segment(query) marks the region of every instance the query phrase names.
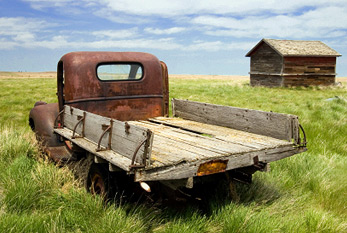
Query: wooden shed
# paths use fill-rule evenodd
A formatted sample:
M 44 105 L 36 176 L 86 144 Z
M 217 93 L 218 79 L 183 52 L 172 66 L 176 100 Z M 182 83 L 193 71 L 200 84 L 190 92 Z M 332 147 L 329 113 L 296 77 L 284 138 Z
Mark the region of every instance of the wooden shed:
M 262 39 L 257 45 L 246 54 L 246 57 L 251 57 L 250 66 L 250 82 L 251 86 L 256 86 L 260 85 L 265 86 L 299 86 L 322 85 L 330 85 L 335 83 L 336 73 L 336 57 L 342 56 L 340 54 L 320 41 L 285 40 L 266 39 Z

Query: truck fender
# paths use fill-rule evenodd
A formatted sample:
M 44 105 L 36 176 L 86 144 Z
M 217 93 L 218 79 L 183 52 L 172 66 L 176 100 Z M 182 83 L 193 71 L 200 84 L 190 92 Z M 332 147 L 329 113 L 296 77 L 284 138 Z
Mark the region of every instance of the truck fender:
M 41 142 L 43 147 L 55 147 L 64 145 L 64 143 L 60 142 L 56 134 L 53 133 L 54 127 L 54 122 L 58 114 L 58 104 L 56 103 L 47 104 L 47 103 L 40 101 L 35 103 L 34 108 L 31 109 L 29 116 L 29 125 L 36 135 L 37 140 Z

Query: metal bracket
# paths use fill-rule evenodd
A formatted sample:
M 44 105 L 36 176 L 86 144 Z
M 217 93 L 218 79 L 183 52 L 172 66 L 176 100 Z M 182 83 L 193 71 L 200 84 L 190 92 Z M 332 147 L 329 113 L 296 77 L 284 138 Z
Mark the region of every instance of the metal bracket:
M 301 147 L 306 147 L 307 143 L 306 138 L 306 134 L 301 124 L 299 124 L 299 127 L 302 132 L 304 137 L 302 143 L 300 138 L 299 136 L 298 142 L 298 146 Z
M 128 167 L 133 168 L 142 168 L 146 166 L 144 164 L 140 165 L 135 165 L 135 162 L 136 156 L 138 152 L 142 145 L 143 145 L 147 142 L 148 138 L 147 136 L 138 146 L 135 151 L 133 155 L 131 165 Z
M 86 112 L 83 112 L 83 117 L 79 116 L 80 118 L 78 122 L 76 124 L 73 130 L 73 134 L 71 138 L 73 139 L 78 138 L 82 138 L 86 135 L 84 134 L 85 130 L 85 124 Z M 76 131 L 77 127 L 81 122 L 83 123 L 82 127 L 82 131 L 81 136 L 75 136 Z
M 130 126 L 127 121 L 126 123 L 125 121 L 125 133 L 127 134 L 131 133 L 128 131 L 130 130 Z
M 54 123 L 54 127 L 55 129 L 58 128 L 63 128 L 64 124 L 64 117 L 63 112 L 64 114 L 65 110 L 64 108 L 63 110 L 59 112 L 59 113 L 55 119 Z M 60 121 L 61 125 L 58 124 L 58 119 L 60 116 Z
M 98 152 L 101 151 L 110 150 L 111 148 L 112 136 L 113 120 L 110 120 L 110 126 L 109 124 L 105 130 L 104 130 L 99 139 L 98 144 L 96 151 Z M 101 143 L 102 139 L 105 135 L 108 131 L 109 133 L 108 147 L 106 148 L 101 148 Z

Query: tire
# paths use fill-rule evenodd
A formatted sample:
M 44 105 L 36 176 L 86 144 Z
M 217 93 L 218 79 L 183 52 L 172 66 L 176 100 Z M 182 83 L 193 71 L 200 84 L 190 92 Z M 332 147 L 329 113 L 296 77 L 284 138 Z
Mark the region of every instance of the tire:
M 87 182 L 87 188 L 90 193 L 94 195 L 100 195 L 107 199 L 111 196 L 110 183 L 110 174 L 103 164 L 99 164 L 93 163 L 90 168 L 88 175 Z

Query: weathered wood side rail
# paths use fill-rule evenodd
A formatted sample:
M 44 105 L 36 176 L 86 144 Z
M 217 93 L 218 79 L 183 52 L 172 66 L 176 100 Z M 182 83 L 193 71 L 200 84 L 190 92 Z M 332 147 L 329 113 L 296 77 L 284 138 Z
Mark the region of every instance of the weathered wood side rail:
M 150 165 L 150 160 L 153 138 L 153 134 L 149 129 L 126 122 L 124 122 L 102 116 L 88 112 L 66 105 L 64 106 L 63 123 L 64 127 L 62 130 L 73 130 L 71 138 L 77 140 L 80 138 L 87 140 L 95 144 L 95 152 L 106 151 L 113 151 L 129 159 L 133 163 L 128 165 L 143 166 Z M 55 131 L 59 133 L 59 128 Z
M 232 107 L 196 102 L 185 100 L 173 99 L 172 101 L 173 115 L 188 120 L 196 121 L 209 124 L 217 125 L 262 135 L 268 136 L 279 139 L 290 141 L 294 140 L 295 143 L 299 144 L 300 140 L 298 117 L 294 115 L 284 114 L 247 109 Z

